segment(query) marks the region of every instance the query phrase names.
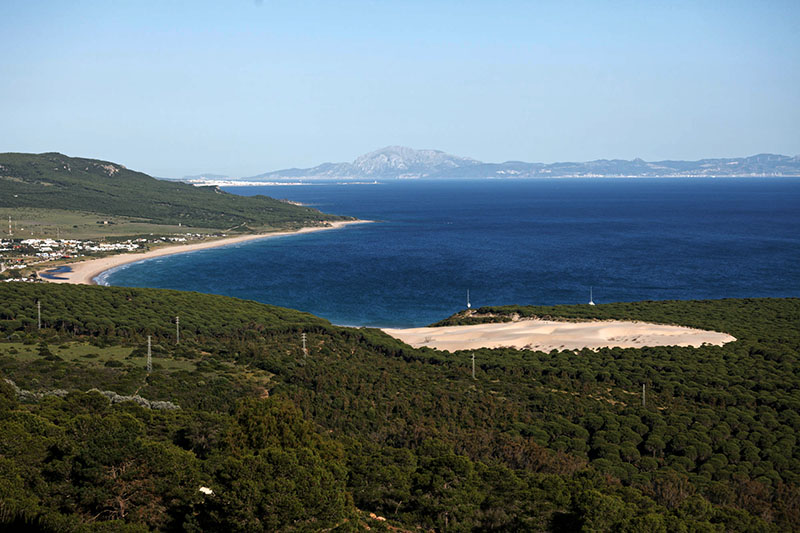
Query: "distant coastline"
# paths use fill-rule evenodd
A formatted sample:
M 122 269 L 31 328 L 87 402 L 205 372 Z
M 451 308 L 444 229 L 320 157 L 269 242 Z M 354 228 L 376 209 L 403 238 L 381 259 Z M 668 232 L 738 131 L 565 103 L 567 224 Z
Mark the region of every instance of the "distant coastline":
M 276 187 L 283 186 L 292 187 L 326 185 L 382 185 L 392 181 L 403 182 L 428 181 L 454 182 L 463 181 L 487 181 L 562 180 L 578 180 L 582 179 L 603 180 L 623 179 L 632 180 L 671 179 L 675 180 L 686 179 L 706 179 L 711 180 L 718 179 L 800 179 L 800 171 L 796 175 L 742 174 L 718 175 L 696 174 L 644 175 L 610 175 L 602 174 L 594 175 L 588 174 L 509 176 L 477 176 L 451 177 L 447 178 L 435 177 L 380 178 L 384 181 L 365 181 L 358 177 L 351 178 L 345 177 L 330 178 L 310 175 L 291 179 L 295 181 L 251 181 L 228 179 L 230 180 L 207 180 L 197 179 L 185 182 L 197 187 L 217 187 L 221 188 L 254 187 Z M 297 179 L 307 181 L 296 181 Z
M 97 284 L 95 280 L 105 272 L 127 264 L 143 261 L 154 258 L 220 247 L 274 237 L 300 234 L 337 229 L 350 225 L 367 223 L 372 222 L 367 220 L 329 222 L 327 226 L 304 227 L 296 231 L 285 231 L 270 233 L 242 235 L 198 243 L 185 245 L 168 246 L 142 253 L 133 253 L 121 254 L 62 265 L 70 267 L 71 271 L 59 271 L 57 277 L 47 273 L 53 266 L 36 273 L 38 276 L 50 283 L 59 283 L 93 285 Z

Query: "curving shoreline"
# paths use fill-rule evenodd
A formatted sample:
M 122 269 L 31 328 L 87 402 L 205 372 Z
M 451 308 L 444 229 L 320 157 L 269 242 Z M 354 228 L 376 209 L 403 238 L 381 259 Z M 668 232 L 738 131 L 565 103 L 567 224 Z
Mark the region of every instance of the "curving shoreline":
M 368 223 L 372 221 L 361 220 L 329 222 L 329 226 L 311 227 L 305 227 L 295 231 L 285 231 L 261 234 L 242 235 L 192 244 L 174 245 L 164 247 L 142 253 L 135 253 L 121 254 L 62 265 L 71 267 L 71 272 L 58 272 L 58 277 L 50 278 L 40 278 L 50 283 L 61 283 L 90 285 L 95 284 L 95 278 L 107 271 L 128 264 L 164 256 L 191 252 L 199 250 L 221 247 L 259 239 L 337 229 L 350 225 Z M 36 273 L 40 277 L 54 266 Z

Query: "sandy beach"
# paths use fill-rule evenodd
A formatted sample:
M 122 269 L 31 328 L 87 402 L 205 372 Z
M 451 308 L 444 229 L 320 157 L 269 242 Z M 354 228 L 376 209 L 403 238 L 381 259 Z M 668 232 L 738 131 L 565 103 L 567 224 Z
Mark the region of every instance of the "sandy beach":
M 544 351 L 559 350 L 597 349 L 607 347 L 637 348 L 647 346 L 666 346 L 670 345 L 699 347 L 703 344 L 720 345 L 737 340 L 728 334 L 676 326 L 627 321 L 564 322 L 533 319 L 511 322 L 441 327 L 428 327 L 404 329 L 382 329 L 388 334 L 414 347 L 428 347 L 450 351 L 484 348 L 509 347 Z
M 116 255 L 67 264 L 72 270 L 68 272 L 58 272 L 53 279 L 42 278 L 51 283 L 95 284 L 94 279 L 103 272 L 122 265 L 158 257 L 230 245 L 260 239 L 289 235 L 336 229 L 349 225 L 366 223 L 371 221 L 355 220 L 357 221 L 343 221 L 329 222 L 330 226 L 314 227 L 306 227 L 296 231 L 290 231 L 236 236 L 190 244 L 167 246 L 142 253 L 129 253 Z M 38 272 L 39 277 L 53 267 Z

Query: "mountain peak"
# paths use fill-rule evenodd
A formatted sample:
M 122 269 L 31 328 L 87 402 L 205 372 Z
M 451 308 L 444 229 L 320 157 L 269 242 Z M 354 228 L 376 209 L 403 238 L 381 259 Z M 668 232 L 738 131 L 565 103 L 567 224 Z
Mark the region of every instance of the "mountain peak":
M 480 164 L 480 162 L 473 159 L 456 156 L 437 150 L 428 149 L 418 150 L 407 147 L 394 145 L 385 147 L 358 157 L 352 164 L 356 170 L 371 176 L 385 175 L 387 173 L 398 173 L 398 177 L 411 174 L 424 176 L 434 171 L 451 168 Z

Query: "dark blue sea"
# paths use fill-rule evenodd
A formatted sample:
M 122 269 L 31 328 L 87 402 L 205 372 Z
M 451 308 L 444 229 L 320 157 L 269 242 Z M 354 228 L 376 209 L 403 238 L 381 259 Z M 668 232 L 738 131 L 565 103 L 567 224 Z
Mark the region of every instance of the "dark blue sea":
M 473 306 L 511 304 L 570 304 L 587 302 L 592 286 L 595 302 L 740 297 L 800 297 L 800 179 L 736 179 L 585 179 L 413 181 L 366 185 L 326 185 L 229 188 L 229 192 L 246 195 L 262 194 L 301 202 L 329 213 L 353 216 L 377 222 L 330 231 L 275 238 L 145 261 L 110 272 L 102 281 L 114 285 L 170 288 L 228 295 L 307 311 L 342 325 L 406 327 L 426 325 L 465 308 L 468 288 Z

